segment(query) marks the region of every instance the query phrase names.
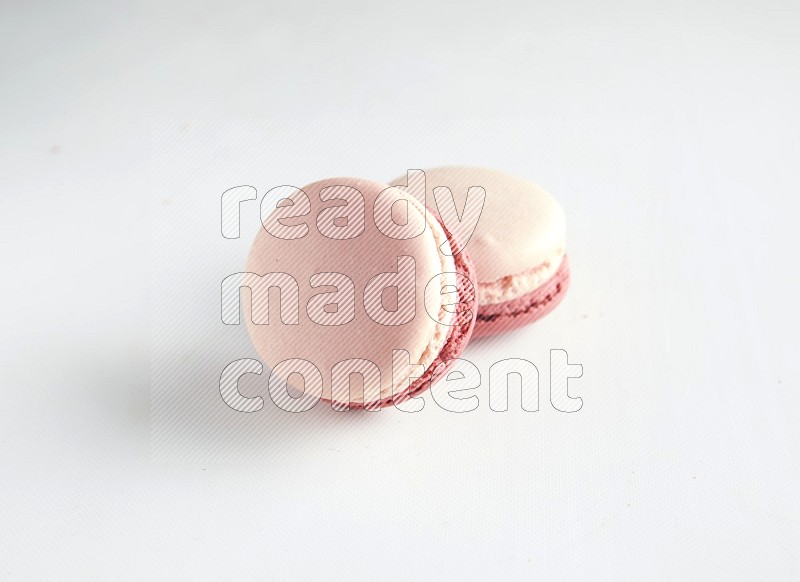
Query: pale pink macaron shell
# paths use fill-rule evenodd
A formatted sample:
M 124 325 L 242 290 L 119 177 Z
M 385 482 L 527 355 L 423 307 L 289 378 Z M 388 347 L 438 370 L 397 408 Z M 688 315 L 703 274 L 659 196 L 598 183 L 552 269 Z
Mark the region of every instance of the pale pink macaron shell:
M 291 241 L 275 238 L 262 229 L 253 243 L 246 270 L 258 274 L 276 271 L 290 273 L 299 283 L 300 320 L 298 325 L 256 325 L 247 320 L 252 342 L 268 367 L 286 359 L 295 358 L 309 360 L 323 373 L 323 400 L 331 400 L 330 374 L 333 366 L 344 359 L 361 358 L 375 362 L 381 373 L 382 405 L 394 400 L 384 394 L 391 385 L 392 349 L 406 349 L 413 361 L 428 348 L 437 325 L 427 314 L 424 302 L 425 287 L 430 278 L 442 272 L 442 259 L 430 227 L 420 236 L 403 240 L 387 237 L 376 227 L 373 216 L 373 206 L 379 194 L 390 186 L 377 182 L 354 178 L 334 178 L 313 183 L 303 188 L 311 203 L 311 212 L 302 219 L 311 226 L 306 236 Z M 368 317 L 362 302 L 364 289 L 373 276 L 397 268 L 397 257 L 403 255 L 414 256 L 416 268 L 414 318 L 403 325 L 380 325 Z M 304 309 L 313 295 L 320 292 L 309 285 L 310 276 L 324 272 L 345 273 L 354 282 L 356 293 L 356 309 L 354 319 L 345 325 L 321 326 L 310 320 Z M 319 192 L 329 186 L 348 186 L 358 189 L 364 197 L 365 229 L 359 237 L 347 240 L 331 240 L 320 233 L 314 222 L 319 212 L 332 204 L 320 201 Z M 472 331 L 477 310 L 473 291 L 472 297 L 465 296 L 465 301 L 473 303 L 469 321 L 435 333 L 448 335 L 441 351 L 453 358 L 459 353 Z M 404 398 L 420 392 L 431 383 L 417 380 L 406 392 Z M 474 273 L 465 256 L 460 267 L 474 280 Z M 409 212 L 409 220 L 418 223 L 425 220 L 422 212 Z M 351 407 L 364 406 L 358 395 L 350 394 Z M 243 302 L 246 310 L 251 310 L 250 299 L 245 293 Z M 428 372 L 438 361 L 428 367 Z

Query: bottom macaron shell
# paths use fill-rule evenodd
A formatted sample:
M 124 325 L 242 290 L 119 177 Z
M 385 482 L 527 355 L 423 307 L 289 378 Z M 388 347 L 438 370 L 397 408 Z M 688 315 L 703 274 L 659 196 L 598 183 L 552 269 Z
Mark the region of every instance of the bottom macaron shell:
M 476 338 L 497 334 L 530 324 L 546 315 L 556 307 L 562 300 L 569 286 L 570 274 L 567 256 L 566 255 L 556 273 L 544 284 L 534 291 L 518 298 L 507 302 L 480 307 L 473 335 Z
M 459 303 L 463 306 L 458 313 L 456 323 L 450 327 L 444 344 L 438 355 L 421 376 L 416 379 L 407 389 L 395 395 L 371 403 L 349 402 L 349 410 L 368 408 L 373 410 L 404 402 L 427 390 L 450 370 L 458 357 L 463 351 L 472 336 L 478 312 L 477 297 L 475 290 L 476 275 L 473 263 L 467 254 L 455 240 L 447 229 L 442 226 L 454 253 L 456 272 L 466 277 L 472 284 L 468 285 L 458 284 Z M 335 403 L 336 410 L 346 410 L 345 403 Z M 437 369 L 441 363 L 445 364 L 437 373 Z M 327 403 L 332 401 L 323 398 Z

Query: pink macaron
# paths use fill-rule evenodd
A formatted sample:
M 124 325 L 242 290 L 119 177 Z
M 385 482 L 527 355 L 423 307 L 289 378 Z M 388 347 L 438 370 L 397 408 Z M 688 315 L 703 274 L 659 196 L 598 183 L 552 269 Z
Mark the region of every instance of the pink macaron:
M 251 288 L 251 298 L 245 292 L 243 300 L 250 338 L 265 364 L 272 368 L 270 388 L 274 403 L 287 410 L 301 398 L 291 393 L 329 402 L 337 409 L 358 408 L 376 409 L 417 396 L 448 372 L 453 360 L 461 354 L 472 333 L 478 311 L 474 268 L 467 254 L 434 214 L 401 189 L 377 182 L 355 178 L 334 178 L 315 182 L 302 188 L 280 187 L 269 192 L 262 206 L 263 229 L 256 236 L 247 263 L 243 285 Z
M 439 167 L 424 170 L 426 203 L 442 217 L 446 227 L 462 237 L 465 248 L 474 263 L 478 280 L 477 292 L 479 307 L 474 337 L 496 334 L 534 322 L 550 312 L 561 302 L 569 286 L 570 274 L 566 252 L 565 221 L 564 212 L 553 196 L 532 182 L 495 170 L 472 167 Z M 449 189 L 457 212 L 446 212 L 437 204 L 447 200 L 443 188 Z M 411 173 L 389 183 L 407 186 Z M 476 195 L 470 194 L 470 207 L 465 207 L 471 187 Z M 464 215 L 473 212 L 473 225 Z

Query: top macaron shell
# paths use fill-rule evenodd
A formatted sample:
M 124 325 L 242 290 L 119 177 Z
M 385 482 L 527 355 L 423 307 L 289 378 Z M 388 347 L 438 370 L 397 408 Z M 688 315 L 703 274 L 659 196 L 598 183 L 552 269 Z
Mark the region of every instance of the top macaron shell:
M 505 281 L 512 277 L 522 278 L 534 270 L 536 277 L 530 282 L 533 287 L 544 282 L 557 271 L 565 255 L 566 241 L 566 224 L 564 212 L 553 196 L 532 182 L 493 169 L 451 166 L 424 170 L 426 183 L 427 205 L 436 210 L 433 190 L 439 187 L 449 187 L 455 200 L 457 210 L 462 211 L 470 187 L 477 186 L 484 188 L 486 194 L 483 210 L 470 241 L 462 241 L 474 264 L 477 272 L 481 305 L 509 301 L 535 289 L 529 288 L 497 293 L 495 288 L 506 289 Z M 405 186 L 408 177 L 402 176 L 389 183 Z
M 323 399 L 331 400 L 331 371 L 334 365 L 346 359 L 361 358 L 374 362 L 380 370 L 381 399 L 389 398 L 394 390 L 392 374 L 392 350 L 407 350 L 411 364 L 432 362 L 444 343 L 450 327 L 436 321 L 425 310 L 425 287 L 433 277 L 447 271 L 454 271 L 451 258 L 439 253 L 439 245 L 447 238 L 435 218 L 414 200 L 394 188 L 373 215 L 373 209 L 380 194 L 388 188 L 387 184 L 354 178 L 333 178 L 313 183 L 301 189 L 310 201 L 310 212 L 295 218 L 281 219 L 280 224 L 291 226 L 305 222 L 309 228 L 304 236 L 288 240 L 271 235 L 264 228 L 258 232 L 249 256 L 245 271 L 261 275 L 272 272 L 287 272 L 297 281 L 299 288 L 299 322 L 295 325 L 286 325 L 280 319 L 278 310 L 270 305 L 270 324 L 257 326 L 247 317 L 247 326 L 256 349 L 270 368 L 286 359 L 304 359 L 314 364 L 323 375 Z M 371 279 L 381 273 L 397 271 L 400 256 L 413 256 L 415 272 L 413 305 L 414 317 L 401 325 L 378 323 L 368 315 L 364 302 L 364 291 Z M 316 219 L 324 209 L 336 206 L 342 200 L 322 201 L 319 194 L 330 187 L 355 188 L 363 197 L 363 232 L 354 238 L 335 240 L 321 232 Z M 355 293 L 355 312 L 337 325 L 322 325 L 312 320 L 306 308 L 313 297 L 332 288 L 321 287 L 317 277 L 315 289 L 309 279 L 321 273 L 341 273 L 353 280 Z M 408 199 L 408 229 L 420 235 L 404 239 L 387 236 L 376 225 L 377 215 L 386 216 L 386 203 L 394 210 L 393 202 L 401 198 Z M 251 299 L 246 292 L 243 296 L 245 313 L 250 313 Z M 294 388 L 304 388 L 295 384 L 297 375 L 292 375 L 288 383 Z M 350 394 L 351 401 L 358 403 L 362 395 Z M 281 212 L 280 202 L 273 212 Z M 278 298 L 270 293 L 270 301 Z

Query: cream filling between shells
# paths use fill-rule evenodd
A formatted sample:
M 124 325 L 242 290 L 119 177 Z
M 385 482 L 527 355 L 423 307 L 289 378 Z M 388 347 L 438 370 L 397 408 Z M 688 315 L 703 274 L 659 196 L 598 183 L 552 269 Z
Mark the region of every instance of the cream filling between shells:
M 477 290 L 479 305 L 498 304 L 513 300 L 532 292 L 541 286 L 555 274 L 563 261 L 565 254 L 564 249 L 559 249 L 538 266 L 513 275 L 509 275 L 490 282 L 479 282 Z

